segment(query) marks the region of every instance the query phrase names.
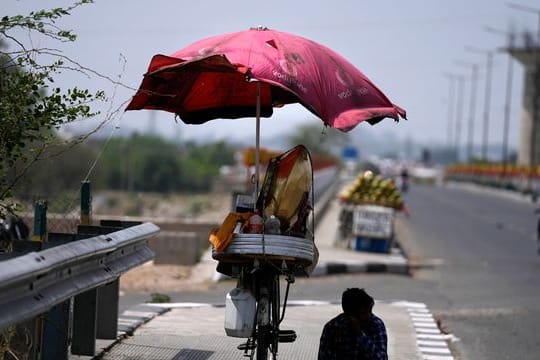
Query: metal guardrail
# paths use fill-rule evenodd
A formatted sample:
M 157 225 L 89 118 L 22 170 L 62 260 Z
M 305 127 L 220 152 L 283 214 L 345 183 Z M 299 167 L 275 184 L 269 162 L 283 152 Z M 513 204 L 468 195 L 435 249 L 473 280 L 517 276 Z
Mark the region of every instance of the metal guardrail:
M 317 204 L 321 197 L 323 197 L 333 185 L 337 183 L 337 179 L 339 175 L 338 169 L 335 167 L 331 167 L 320 170 L 314 172 L 314 184 L 313 182 L 315 204 Z
M 153 258 L 154 254 L 145 240 L 159 232 L 159 227 L 149 222 L 110 233 L 68 243 L 41 251 L 28 254 L 0 262 L 0 329 L 26 321 L 46 312 L 53 307 L 71 298 L 116 280 L 123 273 Z

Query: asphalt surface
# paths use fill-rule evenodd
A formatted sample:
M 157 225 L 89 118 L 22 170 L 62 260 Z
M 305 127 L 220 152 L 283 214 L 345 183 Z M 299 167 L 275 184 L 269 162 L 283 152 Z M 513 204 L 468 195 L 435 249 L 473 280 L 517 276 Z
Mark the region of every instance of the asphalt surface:
M 454 345 L 460 359 L 539 359 L 540 339 L 538 335 L 540 316 L 540 289 L 539 285 L 540 269 L 540 259 L 536 251 L 536 223 L 539 217 L 533 213 L 538 204 L 533 204 L 530 199 L 515 193 L 469 185 L 452 184 L 444 187 L 413 186 L 406 199 L 411 215 L 402 234 L 402 245 L 411 250 L 407 255 L 411 263 L 432 264 L 414 272 L 414 280 L 431 290 L 424 293 L 422 299 L 436 316 L 445 331 L 453 334 L 458 340 Z

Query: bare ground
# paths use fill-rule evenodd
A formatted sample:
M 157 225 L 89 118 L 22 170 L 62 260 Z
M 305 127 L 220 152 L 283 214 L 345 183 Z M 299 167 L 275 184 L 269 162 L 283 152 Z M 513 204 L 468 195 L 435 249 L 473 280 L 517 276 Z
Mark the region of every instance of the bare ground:
M 203 290 L 209 288 L 212 284 L 208 277 L 197 276 L 193 271 L 193 266 L 179 265 L 155 265 L 150 261 L 123 274 L 120 279 L 120 290 L 124 292 L 167 293 L 191 290 Z
M 201 290 L 209 288 L 212 284 L 211 274 L 204 274 L 199 271 L 194 271 L 195 266 L 181 265 L 167 265 L 161 264 L 157 265 L 150 261 L 129 271 L 120 277 L 120 289 L 124 292 L 130 292 L 167 293 L 190 290 Z M 230 211 L 231 193 L 214 193 L 205 195 L 187 196 L 178 196 L 159 199 L 159 204 L 151 207 L 156 210 L 144 215 L 151 217 L 165 217 L 188 218 L 196 220 L 221 222 Z M 193 215 L 193 207 L 202 210 Z M 154 197 L 149 201 L 156 201 Z

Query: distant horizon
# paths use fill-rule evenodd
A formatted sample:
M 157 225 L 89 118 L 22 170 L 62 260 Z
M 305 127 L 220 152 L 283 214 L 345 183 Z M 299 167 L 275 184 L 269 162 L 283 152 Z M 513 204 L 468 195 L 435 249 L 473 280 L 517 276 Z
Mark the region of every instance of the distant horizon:
M 366 130 L 361 133 L 358 128 L 348 133 L 350 140 L 346 145 L 355 147 L 360 151 L 361 157 L 380 156 L 386 154 L 394 153 L 397 155 L 406 153 L 406 147 L 410 147 L 410 151 L 414 153 L 409 160 L 413 160 L 419 157 L 423 149 L 428 149 L 434 152 L 438 152 L 453 151 L 454 146 L 447 146 L 436 141 L 428 142 L 423 142 L 412 139 L 399 139 L 394 132 L 389 132 L 381 134 L 371 134 Z M 200 144 L 211 143 L 222 141 L 234 145 L 249 147 L 255 147 L 255 135 L 248 135 L 232 138 L 203 138 L 179 139 L 172 135 L 167 136 L 158 132 L 152 133 L 130 128 L 123 129 L 115 129 L 115 137 L 127 138 L 136 134 L 147 136 L 157 136 L 171 142 L 178 143 L 184 143 L 190 141 Z M 280 151 L 285 151 L 290 148 L 284 140 L 281 135 L 269 135 L 261 134 L 261 148 Z M 500 143 L 490 144 L 487 148 L 488 160 L 494 162 L 500 162 L 502 155 L 502 140 Z M 482 147 L 479 143 L 472 147 L 473 158 L 477 159 L 481 159 Z M 95 139 L 103 140 L 109 137 L 111 133 L 97 133 L 91 137 Z M 518 150 L 516 147 L 509 147 L 508 152 L 509 156 L 516 155 Z M 466 153 L 465 147 L 460 152 L 461 161 L 465 161 Z M 63 136 L 71 136 L 75 137 L 79 135 L 75 133 L 70 134 L 64 133 Z M 368 138 L 362 137 L 369 134 Z M 335 151 L 338 156 L 340 151 Z M 250 121 L 248 120 L 238 120 L 241 121 Z

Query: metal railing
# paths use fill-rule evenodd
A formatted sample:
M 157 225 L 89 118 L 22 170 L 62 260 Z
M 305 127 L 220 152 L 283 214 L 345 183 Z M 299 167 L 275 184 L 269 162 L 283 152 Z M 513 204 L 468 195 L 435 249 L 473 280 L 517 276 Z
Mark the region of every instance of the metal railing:
M 71 349 L 72 354 L 87 355 L 94 355 L 96 337 L 103 339 L 113 339 L 117 337 L 118 315 L 118 280 L 121 274 L 153 258 L 154 254 L 148 246 L 148 239 L 159 232 L 159 228 L 151 223 L 145 223 L 105 234 L 69 242 L 40 251 L 30 253 L 0 262 L 0 330 L 49 313 L 43 322 L 44 336 L 47 335 L 47 324 L 55 329 L 66 329 L 61 334 L 68 333 L 68 327 L 72 328 Z M 68 335 L 62 343 L 60 353 L 67 351 Z M 64 309 L 59 317 L 54 313 L 60 306 Z M 74 298 L 72 306 L 68 303 Z M 65 318 L 70 319 L 68 325 Z M 56 352 L 60 349 L 51 349 Z

